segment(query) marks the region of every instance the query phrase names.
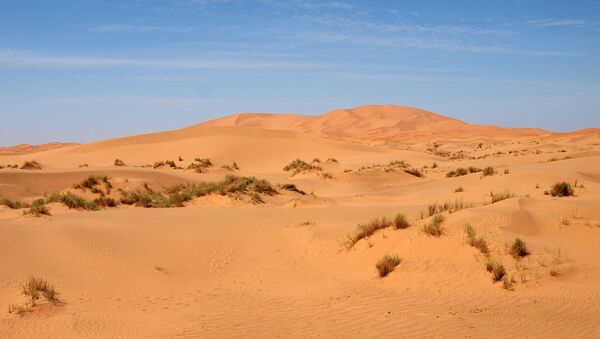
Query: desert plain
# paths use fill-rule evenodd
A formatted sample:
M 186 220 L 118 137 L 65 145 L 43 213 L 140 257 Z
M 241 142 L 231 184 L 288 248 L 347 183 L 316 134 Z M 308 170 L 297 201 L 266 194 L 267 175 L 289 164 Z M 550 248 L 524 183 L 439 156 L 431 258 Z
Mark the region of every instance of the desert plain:
M 248 113 L 232 115 L 182 129 L 81 144 L 54 144 L 0 148 L 0 338 L 217 337 L 600 337 L 600 129 L 588 129 L 561 134 L 545 130 L 474 125 L 420 109 L 388 105 L 336 110 L 317 116 Z M 23 294 L 23 286 L 32 276 L 49 282 L 58 294 L 54 299 Z

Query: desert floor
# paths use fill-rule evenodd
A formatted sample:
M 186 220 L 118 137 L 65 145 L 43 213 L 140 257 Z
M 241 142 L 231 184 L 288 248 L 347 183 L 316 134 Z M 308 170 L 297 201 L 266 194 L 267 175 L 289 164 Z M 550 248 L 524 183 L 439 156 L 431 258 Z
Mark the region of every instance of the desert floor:
M 441 143 L 442 152 L 427 150 L 428 138 L 406 149 L 383 144 L 371 145 L 282 130 L 233 126 L 205 126 L 175 131 L 44 150 L 0 154 L 0 166 L 35 160 L 43 166 L 40 170 L 0 168 L 0 198 L 30 202 L 49 193 L 71 192 L 91 200 L 98 195 L 73 186 L 92 175 L 108 176 L 113 186 L 111 195 L 118 198 L 118 190 L 151 189 L 156 192 L 181 183 L 219 181 L 229 174 L 264 178 L 278 188 L 276 194 L 258 194 L 261 201 L 254 201 L 250 194 L 211 194 L 188 201 L 180 208 L 146 208 L 126 204 L 90 212 L 54 202 L 48 204 L 51 215 L 32 216 L 0 204 L 0 337 L 396 337 L 400 336 L 503 337 L 600 337 L 600 138 L 597 133 L 508 138 L 466 139 Z M 61 303 L 40 302 L 22 315 L 7 312 L 8 305 L 25 303 L 22 286 L 33 275 L 47 280 L 59 291 Z M 405 229 L 385 228 L 347 248 L 344 243 L 357 226 L 379 217 L 392 218 L 398 213 L 404 213 L 411 226 Z M 504 263 L 506 280 L 495 282 L 485 266 L 487 256 L 469 244 L 464 229 L 468 222 L 487 242 L 490 256 Z M 445 218 L 440 237 L 425 234 L 421 228 L 432 221 L 428 208 L 432 203 L 463 206 L 441 213 Z M 386 277 L 379 277 L 375 264 L 386 254 L 398 255 L 403 261 Z M 573 185 L 575 196 L 555 197 L 543 193 L 562 180 Z M 297 157 L 317 167 L 294 174 L 282 169 Z M 485 176 L 480 172 L 447 178 L 449 170 L 492 167 L 495 174 Z M 508 249 L 517 236 L 525 241 L 529 254 L 515 259 Z M 194 158 L 209 158 L 213 165 L 201 173 L 186 169 Z M 141 167 L 168 159 L 185 169 Z M 509 193 L 507 199 L 492 203 L 491 193 Z M 281 184 L 293 184 L 305 194 L 281 188 Z M 404 171 L 412 167 L 424 174 L 419 178 Z M 388 165 L 403 159 L 409 166 Z M 126 166 L 113 166 L 118 157 Z

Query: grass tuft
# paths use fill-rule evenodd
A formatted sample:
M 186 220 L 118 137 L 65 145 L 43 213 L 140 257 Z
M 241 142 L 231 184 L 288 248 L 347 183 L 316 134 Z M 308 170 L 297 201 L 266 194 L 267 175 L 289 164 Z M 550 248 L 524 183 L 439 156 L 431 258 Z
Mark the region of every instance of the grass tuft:
M 560 182 L 555 184 L 554 184 L 549 191 L 550 195 L 559 197 L 563 197 L 570 196 L 574 195 L 574 190 L 570 183 L 564 182 Z
M 405 169 L 404 171 L 407 173 L 417 177 L 423 177 L 423 173 L 418 169 L 414 168 L 409 168 L 411 169 Z
M 392 225 L 394 229 L 405 229 L 411 226 L 410 225 L 404 214 L 398 213 L 394 218 L 392 222 Z
M 515 197 L 515 194 L 509 191 L 506 191 L 502 192 L 494 193 L 496 192 L 490 192 L 491 200 L 492 204 L 500 201 Z
M 486 261 L 486 270 L 491 273 L 492 273 L 492 277 L 493 281 L 500 281 L 504 277 L 506 273 L 505 269 L 503 265 L 499 260 L 488 257 Z
M 424 225 L 422 229 L 423 232 L 429 235 L 438 237 L 442 235 L 443 231 L 441 226 L 445 220 L 444 216 L 440 214 L 435 214 L 433 218 L 430 223 Z
M 123 161 L 119 159 L 115 159 L 113 164 L 115 165 L 113 166 L 122 167 L 127 165 L 123 162 Z
M 314 163 L 319 163 L 314 161 L 310 164 L 300 159 L 296 159 L 287 165 L 283 168 L 284 171 L 289 172 L 291 171 L 294 175 L 304 172 L 316 170 L 314 171 L 320 171 L 323 169 L 319 166 L 311 164 Z
M 38 170 L 42 169 L 42 165 L 38 162 L 35 160 L 31 161 L 26 161 L 21 165 L 20 169 L 29 170 Z
M 358 224 L 354 232 L 347 234 L 345 244 L 346 250 L 350 250 L 359 241 L 365 238 L 369 237 L 379 230 L 392 226 L 392 221 L 386 217 L 382 217 L 378 218 L 371 219 L 368 223 L 364 224 Z
M 489 250 L 485 238 L 482 236 L 478 238 L 476 237 L 476 233 L 472 226 L 470 224 L 466 224 L 464 230 L 467 237 L 467 243 L 471 246 L 476 248 L 480 250 L 480 252 L 486 255 L 490 254 L 489 253 Z
M 517 259 L 521 257 L 527 256 L 529 253 L 525 241 L 519 238 L 516 238 L 510 247 L 510 251 L 509 251 L 512 256 Z
M 401 262 L 403 260 L 396 255 L 385 255 L 384 257 L 379 260 L 376 264 L 376 267 L 378 271 L 378 273 L 380 277 L 384 277 L 386 276 L 394 270 L 396 266 L 398 266 Z

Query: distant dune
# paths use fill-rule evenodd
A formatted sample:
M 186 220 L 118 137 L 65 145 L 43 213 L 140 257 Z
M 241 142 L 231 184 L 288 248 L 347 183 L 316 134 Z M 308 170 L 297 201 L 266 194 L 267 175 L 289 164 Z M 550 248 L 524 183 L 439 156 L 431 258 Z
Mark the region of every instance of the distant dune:
M 52 142 L 49 143 L 38 145 L 23 144 L 6 147 L 0 147 L 0 155 L 19 155 L 40 152 L 55 149 L 73 146 L 78 145 L 77 143 L 68 143 Z

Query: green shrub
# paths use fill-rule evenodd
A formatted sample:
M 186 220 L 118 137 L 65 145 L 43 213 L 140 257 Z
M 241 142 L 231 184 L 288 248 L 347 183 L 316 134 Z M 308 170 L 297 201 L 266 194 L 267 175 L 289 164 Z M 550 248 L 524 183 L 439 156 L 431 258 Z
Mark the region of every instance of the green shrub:
M 574 190 L 570 183 L 564 182 L 560 182 L 553 185 L 550 190 L 550 195 L 554 196 L 563 197 L 570 196 L 574 195 Z
M 518 238 L 516 238 L 510 247 L 510 253 L 514 258 L 518 258 L 526 256 L 529 254 L 526 244 L 522 239 Z
M 424 233 L 428 234 L 429 235 L 438 237 L 442 235 L 443 231 L 441 226 L 445 220 L 445 219 L 442 214 L 437 214 L 435 215 L 434 215 L 430 223 L 424 225 L 422 229 Z
M 403 260 L 396 255 L 385 255 L 384 257 L 379 260 L 376 264 L 376 267 L 378 271 L 378 273 L 380 277 L 384 277 L 386 276 L 394 270 L 396 266 L 398 266 L 401 262 Z

